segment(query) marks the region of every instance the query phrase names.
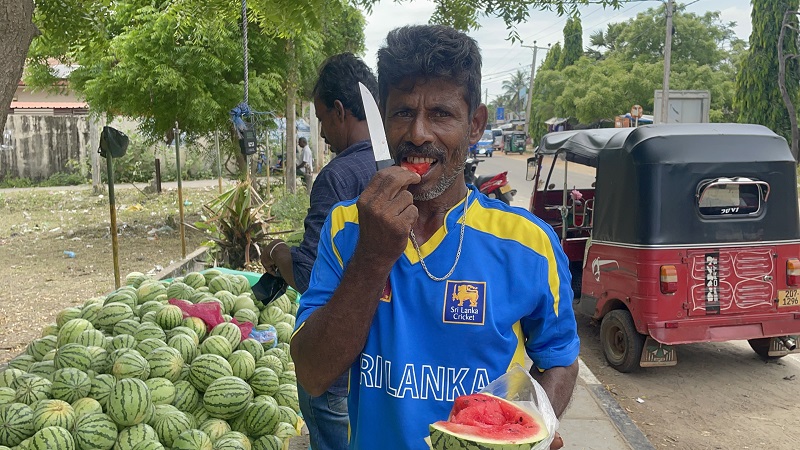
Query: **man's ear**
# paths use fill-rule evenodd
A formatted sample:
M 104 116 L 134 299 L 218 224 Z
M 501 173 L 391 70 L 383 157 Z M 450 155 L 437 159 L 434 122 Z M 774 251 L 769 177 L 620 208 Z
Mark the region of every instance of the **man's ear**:
M 345 119 L 347 112 L 346 108 L 344 106 L 341 101 L 337 99 L 337 100 L 334 101 L 333 107 L 336 117 L 338 121 L 343 122 Z
M 488 109 L 484 104 L 480 104 L 476 109 L 473 114 L 470 125 L 470 143 L 473 144 L 477 143 L 483 135 L 488 119 Z

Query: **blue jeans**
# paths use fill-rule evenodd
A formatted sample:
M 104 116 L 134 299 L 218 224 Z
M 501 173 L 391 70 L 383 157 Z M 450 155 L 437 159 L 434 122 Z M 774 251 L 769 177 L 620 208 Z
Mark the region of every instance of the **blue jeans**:
M 311 397 L 298 383 L 298 394 L 300 409 L 309 431 L 310 443 L 311 450 L 346 450 L 348 446 L 348 434 L 349 418 L 347 408 L 347 397 L 335 395 L 327 391 L 319 397 Z

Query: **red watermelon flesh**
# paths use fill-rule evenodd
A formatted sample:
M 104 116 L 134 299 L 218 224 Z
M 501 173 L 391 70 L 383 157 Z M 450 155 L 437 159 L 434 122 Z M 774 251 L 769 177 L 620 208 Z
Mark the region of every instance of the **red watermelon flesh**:
M 412 163 L 405 161 L 401 161 L 401 167 L 405 168 L 410 171 L 417 173 L 421 176 L 425 174 L 429 169 L 432 163 Z
M 475 444 L 492 444 L 492 448 L 527 448 L 546 438 L 549 434 L 541 418 L 504 399 L 486 394 L 473 394 L 456 398 L 448 421 L 440 421 L 431 425 L 431 439 L 434 449 L 445 448 L 453 448 L 455 439 L 460 445 Z M 524 444 L 528 446 L 515 447 L 517 444 Z

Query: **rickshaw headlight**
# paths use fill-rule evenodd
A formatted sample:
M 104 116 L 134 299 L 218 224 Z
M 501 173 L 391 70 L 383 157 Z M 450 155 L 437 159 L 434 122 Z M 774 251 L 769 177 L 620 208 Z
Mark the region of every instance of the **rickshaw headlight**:
M 677 271 L 675 266 L 671 265 L 660 266 L 660 289 L 662 293 L 667 294 L 671 294 L 677 292 L 677 286 L 678 282 Z
M 800 259 L 792 258 L 787 260 L 786 270 L 787 276 L 787 285 L 791 286 L 795 286 L 800 285 Z

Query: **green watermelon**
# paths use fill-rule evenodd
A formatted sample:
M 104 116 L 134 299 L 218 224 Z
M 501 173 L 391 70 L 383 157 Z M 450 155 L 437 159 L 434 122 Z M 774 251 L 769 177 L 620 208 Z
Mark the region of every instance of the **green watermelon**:
M 190 411 L 195 409 L 200 401 L 201 397 L 200 393 L 192 384 L 184 380 L 173 383 L 176 390 L 175 396 L 172 405 L 183 411 Z
M 440 421 L 430 425 L 430 441 L 434 450 L 445 450 L 461 448 L 509 449 L 528 450 L 537 443 L 547 438 L 549 433 L 541 418 L 533 415 L 511 402 L 491 395 L 479 393 L 461 396 L 456 398 L 448 421 Z
M 183 321 L 183 313 L 181 309 L 174 305 L 167 305 L 160 309 L 156 314 L 156 322 L 162 329 L 167 330 L 174 328 L 181 325 Z
M 203 397 L 205 408 L 212 417 L 223 419 L 231 419 L 242 413 L 247 407 L 253 398 L 253 389 L 243 380 L 237 377 L 231 376 L 226 376 L 213 381 L 208 387 Z
M 264 354 L 264 349 L 260 342 L 252 338 L 249 338 L 242 340 L 236 350 L 244 350 L 250 353 L 254 357 L 255 361 L 259 361 L 259 360 Z
M 73 430 L 73 436 L 78 450 L 110 450 L 114 445 L 118 436 L 118 432 L 116 424 L 106 414 L 100 413 L 95 413 L 79 416 L 76 421 Z
M 142 380 L 135 378 L 125 378 L 117 381 L 108 398 L 107 403 L 107 412 L 112 419 L 119 425 L 126 426 L 131 426 L 142 422 L 151 404 L 151 394 L 146 384 Z
M 180 326 L 193 330 L 196 334 L 200 340 L 204 339 L 207 333 L 207 327 L 204 321 L 197 317 L 185 317 L 182 321 Z
M 296 384 L 281 384 L 273 397 L 275 398 L 279 405 L 286 406 L 292 408 L 296 413 L 300 413 L 297 389 Z
M 136 340 L 140 342 L 144 340 L 153 338 L 158 339 L 162 341 L 166 341 L 166 335 L 163 329 L 155 323 L 147 322 L 143 322 L 139 327 L 133 335 Z
M 120 334 L 112 338 L 109 348 L 110 351 L 117 350 L 123 348 L 128 348 L 132 349 L 136 347 L 137 343 L 136 339 L 132 335 L 126 334 Z M 136 325 L 138 328 L 138 321 Z
M 218 355 L 212 354 L 204 354 L 196 357 L 192 362 L 190 367 L 189 380 L 195 388 L 202 392 L 216 379 L 232 375 L 232 368 L 226 359 Z
M 218 335 L 212 335 L 207 338 L 200 344 L 199 349 L 201 354 L 213 354 L 218 355 L 224 358 L 228 358 L 232 352 L 231 344 L 226 337 Z
M 54 359 L 55 369 L 74 368 L 84 371 L 88 370 L 91 366 L 92 361 L 90 353 L 85 346 L 75 343 L 70 343 L 62 346 L 57 349 Z
M 153 427 L 158 435 L 160 442 L 169 447 L 172 447 L 179 435 L 192 428 L 192 420 L 184 413 L 179 411 L 177 412 L 165 415 L 157 419 Z
M 53 373 L 56 369 L 53 361 L 40 361 L 32 364 L 28 371 L 29 374 L 38 376 L 50 380 Z
M 172 446 L 172 450 L 213 450 L 213 446 L 211 440 L 206 434 L 199 430 L 191 429 L 180 434 L 174 441 Z
M 144 423 L 140 423 L 123 429 L 119 433 L 116 442 L 114 446 L 114 450 L 132 450 L 139 442 L 158 440 L 157 434 L 152 427 Z
M 230 432 L 231 428 L 228 422 L 224 420 L 215 418 L 210 418 L 201 423 L 198 428 L 208 436 L 214 444 L 226 433 Z
M 124 335 L 128 335 L 132 336 L 140 326 L 140 321 L 136 319 L 132 318 L 122 320 L 116 323 L 113 328 L 113 333 L 115 336 Z
M 298 435 L 297 430 L 291 425 L 285 422 L 278 422 L 274 431 L 273 430 L 273 435 L 280 439 L 283 443 L 293 437 Z
M 4 445 L 12 447 L 16 446 L 33 435 L 36 429 L 33 422 L 34 416 L 34 410 L 27 405 L 20 403 L 12 403 L 5 405 L 0 405 L 0 445 Z
M 14 403 L 15 391 L 14 389 L 7 387 L 0 387 L 0 407 L 7 404 Z
M 185 335 L 189 336 L 192 340 L 195 346 L 199 345 L 200 341 L 199 335 L 192 329 L 188 327 L 183 326 L 179 326 L 168 331 L 167 338 L 169 342 L 172 338 L 177 335 Z
M 152 312 L 156 315 L 159 311 L 165 307 L 164 303 L 154 300 L 150 300 L 140 305 L 137 313 L 140 318 L 140 322 L 142 322 L 141 318 L 142 318 Z
M 145 440 L 135 445 L 131 450 L 165 450 L 165 448 L 159 441 L 155 440 Z
M 76 307 L 67 307 L 57 313 L 56 320 L 56 324 L 59 329 L 63 327 L 68 321 L 74 319 L 79 318 L 81 313 L 81 309 Z
M 138 288 L 144 281 L 150 279 L 150 277 L 140 272 L 131 272 L 125 276 L 125 284 L 129 286 L 133 286 L 134 288 Z
M 113 302 L 107 304 L 99 311 L 95 322 L 100 329 L 107 332 L 112 331 L 117 323 L 126 319 L 132 319 L 134 315 L 133 309 L 127 304 L 117 302 Z
M 165 378 L 151 378 L 145 381 L 146 384 L 150 390 L 151 394 L 151 400 L 154 405 L 170 404 L 174 401 L 176 390 L 173 383 L 169 380 Z
M 241 432 L 237 431 L 231 431 L 225 434 L 219 439 L 222 440 L 226 439 L 231 440 L 238 442 L 247 449 L 251 449 L 251 443 L 247 436 Z
M 256 366 L 256 362 L 253 356 L 248 352 L 244 350 L 237 350 L 228 357 L 228 361 L 231 366 L 233 375 L 247 381 L 254 373 Z
M 275 396 L 279 388 L 279 377 L 272 369 L 265 367 L 260 367 L 255 369 L 254 374 L 250 377 L 249 382 L 255 394 L 260 395 L 264 395 Z
M 137 289 L 137 293 L 138 303 L 141 304 L 153 300 L 162 294 L 166 294 L 167 289 L 162 283 L 158 281 L 153 280 L 143 282 Z
M 245 419 L 245 428 L 250 436 L 258 437 L 267 434 L 271 434 L 279 421 L 280 415 L 278 405 L 268 402 L 254 402 L 249 405 L 244 413 Z
M 230 343 L 232 348 L 236 348 L 242 340 L 242 333 L 240 328 L 235 324 L 229 322 L 225 322 L 217 325 L 210 331 L 210 336 L 220 335 L 226 337 Z
M 252 443 L 252 450 L 281 450 L 284 448 L 282 440 L 276 436 L 269 434 L 261 436 Z
M 200 287 L 205 286 L 205 278 L 202 273 L 196 272 L 190 272 L 184 276 L 183 282 L 188 285 L 194 289 L 196 289 Z
M 41 361 L 44 355 L 57 347 L 57 336 L 48 335 L 32 341 L 27 347 L 26 352 L 32 356 L 38 361 Z
M 136 347 L 136 349 L 140 354 L 141 356 L 146 357 L 149 353 L 158 348 L 163 348 L 167 347 L 167 343 L 160 339 L 154 338 L 143 339 Z
M 145 357 L 150 367 L 150 376 L 165 378 L 173 382 L 177 381 L 184 363 L 184 360 L 179 351 L 171 347 L 161 347 L 153 350 Z
M 136 351 L 130 351 L 122 354 L 115 359 L 110 372 L 119 380 L 125 378 L 137 378 L 145 381 L 149 376 L 150 372 L 150 367 L 146 359 L 141 354 Z
M 52 394 L 53 398 L 65 401 L 71 403 L 90 394 L 92 385 L 90 377 L 83 371 L 73 368 L 57 369 L 52 376 Z
M 91 370 L 97 373 L 103 373 L 107 372 L 110 366 L 109 361 L 109 354 L 107 350 L 101 347 L 94 346 L 86 347 L 88 353 L 91 361 L 90 370 Z
M 193 362 L 195 358 L 199 355 L 199 349 L 197 345 L 193 340 L 191 336 L 183 334 L 173 336 L 168 342 L 168 345 L 179 353 L 184 362 L 189 363 Z
M 84 331 L 94 329 L 94 327 L 88 320 L 77 318 L 75 318 L 70 320 L 60 327 L 57 338 L 57 346 L 60 347 L 66 344 L 76 342 L 79 335 Z
M 37 376 L 29 376 L 27 377 L 20 377 L 17 381 L 14 396 L 14 401 L 17 402 L 31 405 L 40 400 L 49 399 L 52 394 L 52 384 L 50 380 Z
M 214 442 L 213 446 L 213 450 L 251 450 L 251 447 L 245 446 L 242 442 L 235 439 L 229 438 L 222 438 Z M 279 448 L 278 450 L 283 450 Z
M 28 447 L 29 450 L 72 450 L 76 449 L 74 439 L 68 429 L 56 426 L 48 426 L 37 431 L 33 436 Z
M 271 368 L 279 378 L 284 369 L 284 364 L 279 357 L 273 354 L 268 354 L 270 355 L 265 355 L 258 360 L 257 359 L 256 366 L 257 368 L 262 367 Z
M 96 400 L 92 398 L 88 397 L 83 397 L 73 402 L 71 405 L 75 414 L 76 420 L 80 418 L 85 415 L 93 414 L 98 413 L 102 413 L 103 411 L 102 405 Z
M 45 427 L 54 426 L 62 427 L 67 429 L 71 429 L 75 422 L 75 412 L 69 403 L 59 400 L 43 400 L 38 402 L 34 410 L 33 424 L 35 429 L 39 430 Z
M 107 401 L 116 383 L 116 379 L 113 375 L 107 374 L 100 374 L 95 376 L 91 380 L 91 387 L 89 395 L 92 398 L 96 400 L 105 408 L 107 407 Z

